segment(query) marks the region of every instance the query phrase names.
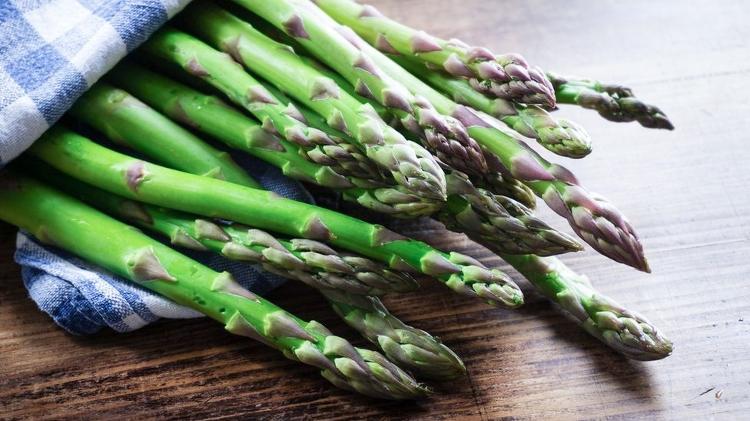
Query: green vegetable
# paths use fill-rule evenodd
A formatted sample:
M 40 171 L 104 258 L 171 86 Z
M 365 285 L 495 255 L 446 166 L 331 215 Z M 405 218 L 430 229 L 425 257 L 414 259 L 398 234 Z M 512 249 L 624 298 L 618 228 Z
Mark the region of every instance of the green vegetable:
M 368 208 L 400 217 L 413 217 L 433 214 L 436 209 L 436 202 L 408 192 L 401 186 L 386 184 L 386 178 L 363 179 L 336 172 L 336 166 L 327 166 L 336 156 L 335 150 L 323 149 L 331 156 L 315 160 L 325 162 L 321 164 L 308 161 L 301 155 L 299 147 L 262 129 L 259 123 L 229 106 L 217 97 L 204 94 L 132 63 L 126 63 L 118 66 L 108 77 L 117 84 L 174 120 L 203 132 L 233 148 L 249 153 L 281 169 L 285 175 L 300 180 L 336 189 L 342 192 L 344 198 Z
M 334 335 L 318 322 L 300 319 L 240 286 L 229 273 L 218 273 L 146 236 L 139 231 L 31 179 L 6 173 L 0 186 L 0 218 L 32 233 L 42 242 L 59 247 L 156 292 L 178 303 L 192 308 L 222 323 L 229 332 L 258 340 L 283 352 L 286 357 L 320 368 L 323 376 L 336 386 L 374 397 L 392 399 L 413 399 L 425 396 L 429 392 L 408 375 L 377 352 L 355 348 L 344 339 Z
M 228 55 L 215 50 L 194 37 L 171 28 L 165 28 L 152 36 L 144 45 L 144 51 L 155 59 L 177 65 L 186 73 L 206 82 L 225 94 L 231 101 L 246 109 L 261 121 L 264 129 L 269 132 L 278 135 L 300 147 L 310 161 L 324 164 L 332 163 L 336 172 L 367 179 L 379 176 L 379 171 L 374 162 L 346 143 L 337 143 L 338 139 L 332 138 L 319 130 L 309 127 L 299 120 L 296 111 L 285 107 L 265 89 L 263 85 L 246 72 Z
M 486 119 L 468 107 L 458 105 L 430 87 L 358 37 L 353 33 L 349 33 L 348 39 L 367 54 L 386 72 L 399 80 L 413 92 L 428 99 L 440 111 L 446 113 L 451 112 L 465 124 L 471 136 L 479 142 L 497 160 L 488 160 L 493 166 L 497 165 L 502 172 L 522 181 L 544 200 L 553 211 L 566 218 L 573 229 L 582 239 L 605 256 L 643 271 L 650 271 L 643 252 L 642 245 L 629 222 L 614 206 L 601 196 L 586 191 L 571 172 L 562 166 L 548 162 L 521 141 L 515 138 L 502 123 Z
M 446 41 L 421 31 L 416 30 L 388 18 L 371 6 L 358 4 L 350 0 L 315 0 L 316 4 L 335 20 L 350 27 L 370 43 L 387 54 L 398 54 L 415 59 L 443 70 L 456 77 L 469 79 L 475 89 L 489 96 L 507 99 L 522 103 L 555 105 L 555 98 L 553 88 L 540 69 L 529 67 L 526 61 L 517 54 L 496 55 L 485 48 L 469 46 L 458 40 Z M 303 0 L 293 2 L 297 4 L 308 3 Z M 262 2 L 258 0 L 242 0 L 246 2 Z M 274 4 L 278 2 L 263 2 Z
M 259 187 L 257 183 L 224 152 L 215 149 L 160 114 L 129 94 L 106 83 L 100 82 L 87 91 L 74 105 L 70 111 L 71 115 L 92 126 L 106 135 L 112 141 L 123 144 L 137 150 L 170 167 L 253 187 Z
M 532 256 L 516 256 L 502 255 L 503 259 L 511 264 L 550 299 L 562 308 L 588 332 L 616 350 L 631 358 L 639 360 L 653 360 L 665 358 L 672 353 L 672 343 L 659 332 L 656 327 L 642 316 L 623 307 L 610 298 L 596 291 L 585 276 L 576 274 L 557 259 Z
M 448 199 L 446 205 L 434 216 L 450 229 L 465 234 L 476 241 L 486 244 L 492 244 L 495 250 L 513 254 L 526 254 L 551 255 L 582 250 L 581 245 L 569 236 L 553 229 L 547 224 L 532 215 L 531 210 L 511 198 L 494 194 L 486 189 L 478 188 L 467 175 L 444 164 L 444 171 L 446 175 Z M 354 91 L 353 87 L 332 72 L 321 70 L 346 91 Z M 379 104 L 369 100 L 376 112 L 380 115 L 389 114 L 387 110 Z M 502 175 L 497 174 L 494 180 L 502 181 Z M 485 177 L 488 181 L 493 178 Z
M 411 276 L 388 269 L 373 261 L 359 256 L 339 252 L 320 242 L 306 239 L 282 239 L 264 231 L 235 224 L 222 224 L 185 213 L 157 207 L 129 200 L 77 181 L 54 170 L 44 164 L 34 163 L 35 175 L 49 180 L 52 185 L 105 212 L 140 227 L 165 236 L 176 246 L 201 251 L 209 250 L 229 259 L 261 264 L 266 270 L 284 277 L 297 280 L 319 289 L 339 289 L 353 294 L 380 295 L 390 292 L 402 292 L 415 290 L 419 286 Z
M 464 375 L 466 370 L 464 364 L 456 354 L 427 332 L 407 325 L 390 313 L 378 298 L 347 293 L 339 290 L 321 290 L 336 312 L 351 326 L 380 348 L 391 361 L 419 376 L 439 380 L 450 380 Z
M 455 291 L 466 295 L 484 298 L 490 302 L 512 307 L 520 306 L 523 301 L 521 290 L 502 272 L 488 269 L 472 258 L 455 253 L 445 254 L 430 247 L 426 244 L 403 237 L 378 225 L 370 224 L 329 210 L 279 197 L 275 194 L 205 177 L 197 176 L 153 165 L 104 148 L 75 133 L 57 127 L 50 130 L 31 147 L 30 153 L 66 174 L 115 194 L 147 203 L 210 217 L 229 220 L 285 235 L 323 241 L 388 264 L 396 270 L 412 270 L 438 278 Z
M 434 71 L 415 61 L 396 56 L 392 59 L 413 74 L 451 98 L 457 103 L 465 105 L 490 116 L 499 119 L 514 130 L 527 137 L 536 139 L 538 143 L 553 153 L 570 158 L 583 158 L 591 152 L 591 140 L 588 134 L 580 125 L 565 119 L 558 120 L 552 117 L 549 113 L 539 106 L 518 104 L 501 98 L 490 98 L 473 89 L 468 81 L 454 78 L 441 72 Z
M 431 155 L 425 150 L 412 142 L 407 142 L 399 133 L 387 126 L 376 116 L 371 115 L 361 103 L 343 93 L 328 79 L 321 76 L 312 69 L 301 66 L 294 67 L 294 53 L 271 46 L 270 51 L 258 50 L 257 65 L 253 70 L 272 81 L 282 90 L 293 91 L 293 95 L 317 111 L 325 109 L 329 124 L 354 137 L 368 158 L 389 172 L 397 182 L 409 192 L 440 203 L 445 199 L 444 175 Z M 328 145 L 333 141 L 325 133 L 307 127 L 297 120 L 284 113 L 285 107 L 264 88 L 225 54 L 218 52 L 189 35 L 167 27 L 154 35 L 145 45 L 147 51 L 160 59 L 173 61 L 195 76 L 210 83 L 227 94 L 232 100 L 251 111 L 275 109 L 275 114 L 262 118 L 265 127 L 273 127 L 288 140 L 293 139 L 302 125 Z M 232 51 L 250 51 L 240 43 L 231 47 Z M 258 72 L 257 68 L 269 71 Z
M 481 150 L 476 142 L 469 137 L 461 123 L 453 118 L 439 114 L 429 102 L 413 95 L 396 80 L 392 79 L 332 28 L 312 13 L 308 3 L 285 0 L 272 1 L 236 0 L 238 4 L 259 15 L 297 41 L 320 60 L 342 75 L 363 97 L 369 98 L 388 108 L 406 129 L 420 137 L 422 144 L 439 158 L 459 170 L 472 174 L 483 174 L 487 172 L 487 165 Z M 232 38 L 239 37 L 247 38 L 248 48 L 257 49 L 256 40 L 265 37 L 246 23 L 208 3 L 196 3 L 186 11 L 196 30 L 216 45 L 229 45 Z M 252 68 L 257 64 L 253 55 L 245 53 L 238 49 L 240 61 Z
M 552 83 L 561 104 L 575 104 L 585 108 L 597 110 L 604 119 L 616 122 L 627 122 L 638 121 L 643 127 L 672 130 L 674 127 L 665 114 L 658 107 L 645 103 L 634 95 L 631 89 L 621 85 L 613 84 L 607 84 L 594 80 L 565 77 L 552 73 L 546 73 Z

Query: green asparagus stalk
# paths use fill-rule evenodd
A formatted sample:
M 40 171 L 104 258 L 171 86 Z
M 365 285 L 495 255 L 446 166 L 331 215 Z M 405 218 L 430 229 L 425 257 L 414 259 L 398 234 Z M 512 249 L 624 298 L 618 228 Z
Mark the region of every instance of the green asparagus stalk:
M 103 211 L 170 238 L 172 245 L 201 251 L 210 250 L 229 259 L 259 263 L 269 272 L 302 282 L 319 290 L 343 319 L 384 351 L 389 359 L 419 375 L 435 379 L 452 379 L 465 373 L 465 368 L 459 358 L 436 338 L 426 332 L 407 325 L 389 313 L 380 300 L 372 295 L 415 290 L 419 286 L 411 276 L 390 270 L 366 258 L 338 252 L 320 242 L 304 239 L 282 240 L 260 230 L 244 228 L 236 224 L 221 226 L 185 213 L 160 208 L 126 199 L 76 181 L 43 164 L 35 163 L 35 175 L 52 181 L 53 185 Z
M 472 137 L 497 158 L 497 162 L 489 161 L 492 165 L 497 164 L 502 172 L 522 181 L 547 203 L 550 208 L 561 216 L 565 217 L 575 232 L 592 247 L 609 258 L 643 271 L 650 271 L 642 246 L 633 228 L 621 212 L 605 199 L 584 189 L 570 171 L 557 164 L 551 164 L 522 142 L 503 130 L 498 121 L 487 120 L 470 108 L 456 104 L 417 78 L 371 46 L 345 27 L 340 27 L 340 31 L 347 35 L 347 39 L 363 51 L 385 71 L 416 93 L 426 98 L 445 114 L 451 112 L 464 123 Z
M 229 54 L 251 71 L 261 76 L 282 91 L 287 93 L 326 118 L 328 125 L 351 136 L 368 155 L 375 155 L 384 168 L 390 168 L 392 175 L 399 184 L 413 186 L 412 191 L 434 199 L 445 200 L 444 177 L 431 154 L 416 143 L 408 141 L 399 133 L 384 123 L 379 116 L 373 114 L 372 109 L 342 90 L 335 82 L 301 60 L 288 46 L 276 42 L 257 31 L 253 27 L 210 3 L 196 3 L 182 15 L 190 27 L 215 47 Z
M 123 144 L 139 151 L 170 167 L 201 175 L 208 176 L 252 187 L 260 187 L 257 183 L 225 153 L 210 146 L 129 94 L 106 83 L 100 82 L 95 85 L 80 98 L 70 110 L 70 114 L 105 134 L 114 142 Z
M 296 145 L 263 129 L 258 122 L 236 110 L 216 96 L 204 94 L 131 62 L 120 63 L 106 77 L 119 87 L 124 89 L 172 120 L 207 134 L 235 149 L 247 152 L 281 169 L 285 176 L 332 188 L 351 188 L 359 185 L 368 186 L 374 182 L 335 172 L 334 167 L 318 164 L 304 158 L 305 153 Z
M 654 360 L 664 358 L 672 353 L 672 343 L 658 331 L 656 327 L 639 314 L 625 308 L 609 298 L 596 291 L 585 276 L 576 274 L 556 258 L 545 258 L 534 256 L 516 256 L 502 255 L 503 259 L 512 265 L 549 298 L 564 310 L 588 332 L 616 350 L 631 358 L 639 360 Z
M 476 187 L 466 174 L 445 165 L 443 169 L 446 175 L 448 196 L 447 205 L 435 215 L 447 228 L 460 232 L 481 243 L 490 243 L 497 250 L 512 254 L 523 254 L 534 253 L 540 255 L 552 255 L 581 250 L 581 245 L 569 236 L 553 229 L 547 224 L 532 215 L 532 211 L 511 198 L 493 194 L 486 190 Z M 326 76 L 330 77 L 343 89 L 350 92 L 355 89 L 339 77 L 323 70 Z M 388 110 L 378 103 L 366 99 L 380 116 L 387 114 Z
M 508 197 L 493 194 L 488 191 L 474 186 L 466 175 L 457 171 L 446 171 L 449 197 L 446 207 L 435 216 L 449 229 L 463 233 L 478 243 L 490 246 L 494 251 L 517 255 L 532 253 L 545 256 L 554 255 L 582 250 L 581 245 L 570 236 L 554 229 L 534 215 L 532 211 L 520 203 Z
M 453 78 L 443 73 L 431 70 L 419 63 L 402 57 L 393 57 L 393 60 L 403 67 L 458 103 L 468 106 L 500 120 L 524 136 L 536 139 L 538 143 L 553 153 L 570 158 L 583 158 L 591 152 L 591 140 L 587 132 L 579 125 L 571 121 L 563 119 L 558 120 L 552 117 L 549 113 L 539 106 L 518 104 L 501 98 L 490 98 L 473 89 L 471 85 L 465 80 Z
M 469 79 L 476 90 L 486 95 L 529 104 L 543 104 L 555 106 L 555 94 L 550 83 L 540 69 L 530 67 L 524 59 L 516 54 L 496 55 L 485 48 L 469 46 L 458 40 L 444 40 L 406 26 L 386 17 L 373 7 L 368 5 L 360 5 L 350 0 L 314 0 L 315 4 L 340 23 L 350 27 L 371 44 L 386 53 L 412 57 L 422 62 L 439 68 L 456 77 Z M 294 3 L 307 3 L 307 0 L 301 0 Z
M 439 380 L 450 380 L 462 376 L 466 370 L 464 364 L 456 354 L 427 332 L 407 325 L 391 314 L 379 299 L 375 297 L 356 295 L 338 290 L 321 290 L 339 316 L 348 324 L 380 348 L 391 361 L 419 376 Z
M 402 122 L 403 126 L 423 139 L 422 144 L 439 158 L 459 170 L 473 174 L 483 174 L 487 172 L 487 166 L 478 144 L 469 137 L 461 123 L 452 117 L 440 115 L 428 101 L 414 96 L 396 81 L 387 76 L 334 30 L 309 13 L 305 3 L 285 0 L 271 2 L 250 0 L 238 0 L 237 3 L 257 14 L 296 40 L 323 62 L 343 76 L 362 96 L 370 98 L 387 107 Z M 228 44 L 228 40 L 238 36 L 252 36 L 253 28 L 209 3 L 195 3 L 187 11 L 195 28 L 207 37 L 214 37 L 214 43 Z M 295 23 L 290 25 L 290 18 Z
M 427 200 L 420 196 L 407 191 L 402 186 L 394 185 L 382 187 L 376 185 L 365 189 L 353 189 L 341 191 L 345 200 L 358 203 L 366 208 L 398 218 L 411 218 L 432 215 L 444 207 L 442 203 L 438 204 L 431 200 Z M 327 133 L 331 136 L 341 136 L 340 132 L 330 127 L 324 118 L 306 106 L 290 98 L 270 84 L 263 84 L 271 93 L 289 108 L 296 109 L 309 125 Z M 334 79 L 341 88 L 346 90 L 348 86 Z M 380 116 L 380 110 L 376 110 Z M 352 95 L 356 94 L 348 91 Z
M 293 52 L 273 48 L 271 52 L 262 58 L 259 67 L 270 69 L 271 74 L 261 74 L 265 77 L 277 77 L 276 81 L 303 97 L 308 105 L 317 110 L 321 107 L 329 111 L 327 115 L 329 124 L 354 137 L 368 158 L 389 172 L 397 182 L 410 192 L 438 202 L 445 201 L 444 175 L 431 155 L 425 150 L 412 142 L 408 142 L 396 131 L 388 128 L 377 116 L 372 116 L 368 109 L 354 99 L 340 93 L 337 87 L 311 69 L 287 68 L 284 58 L 294 58 Z M 283 113 L 284 107 L 258 82 L 240 68 L 230 57 L 211 48 L 189 35 L 170 28 L 161 30 L 145 44 L 146 50 L 154 56 L 180 64 L 188 72 L 210 83 L 227 94 L 234 101 L 252 110 L 275 108 L 281 112 L 263 121 L 274 124 L 278 132 L 285 133 L 284 125 L 292 119 L 296 127 L 305 125 Z M 331 139 L 322 132 L 315 130 L 322 138 Z M 286 121 L 276 122 L 286 116 Z M 291 136 L 287 133 L 285 137 L 289 140 Z M 371 178 L 372 174 L 360 178 Z
M 397 270 L 414 271 L 435 277 L 458 293 L 483 298 L 489 302 L 515 308 L 523 303 L 523 296 L 519 288 L 503 272 L 488 269 L 470 257 L 455 253 L 446 254 L 432 248 L 426 244 L 403 237 L 381 226 L 367 223 L 326 209 L 282 198 L 275 194 L 205 177 L 188 174 L 147 163 L 107 149 L 63 128 L 54 127 L 32 146 L 30 153 L 60 171 L 79 180 L 124 197 L 155 205 L 209 217 L 229 220 L 288 236 L 319 240 L 380 261 Z
M 410 275 L 388 269 L 371 260 L 351 254 L 338 252 L 321 242 L 305 239 L 280 239 L 267 232 L 234 224 L 220 224 L 185 213 L 162 208 L 129 200 L 77 181 L 50 168 L 46 164 L 33 163 L 36 177 L 47 179 L 52 185 L 109 214 L 145 229 L 166 236 L 174 246 L 201 251 L 212 251 L 231 260 L 245 261 L 260 264 L 265 270 L 287 278 L 297 280 L 318 289 L 337 289 L 358 295 L 381 295 L 391 292 L 406 292 L 419 288 L 417 283 Z
M 547 76 L 552 83 L 561 104 L 573 104 L 598 111 L 601 116 L 608 120 L 616 122 L 627 122 L 638 121 L 643 127 L 651 128 L 673 130 L 674 126 L 663 112 L 657 107 L 646 103 L 634 96 L 631 89 L 621 85 L 613 84 L 606 84 L 595 80 L 565 77 L 548 72 Z
M 225 94 L 230 100 L 246 109 L 260 120 L 264 128 L 272 134 L 276 134 L 299 146 L 309 160 L 325 165 L 331 163 L 337 172 L 365 179 L 378 178 L 380 173 L 374 162 L 346 142 L 337 143 L 337 139 L 331 138 L 323 132 L 309 127 L 297 119 L 294 111 L 286 108 L 264 88 L 262 84 L 247 73 L 227 55 L 211 48 L 194 37 L 170 28 L 164 28 L 144 44 L 145 52 L 158 59 L 175 64 L 188 74 L 206 82 Z
M 355 348 L 344 339 L 334 335 L 318 322 L 302 320 L 240 286 L 229 273 L 218 273 L 150 238 L 140 232 L 29 178 L 4 174 L 4 181 L 0 186 L 0 218 L 31 232 L 41 241 L 59 247 L 156 292 L 178 303 L 194 309 L 222 323 L 229 332 L 258 340 L 283 352 L 286 357 L 320 368 L 323 376 L 336 386 L 374 397 L 392 399 L 413 399 L 425 396 L 429 392 L 407 374 L 377 352 Z
M 336 173 L 334 168 L 309 161 L 302 157 L 297 146 L 266 131 L 255 121 L 232 108 L 215 96 L 206 95 L 132 63 L 125 63 L 117 66 L 109 75 L 109 79 L 174 120 L 203 132 L 221 141 L 231 147 L 251 154 L 281 169 L 285 175 L 300 180 L 336 189 L 341 192 L 344 198 L 373 210 L 399 217 L 414 217 L 434 214 L 436 210 L 435 202 L 407 192 L 402 186 L 384 184 L 386 180 L 368 180 Z

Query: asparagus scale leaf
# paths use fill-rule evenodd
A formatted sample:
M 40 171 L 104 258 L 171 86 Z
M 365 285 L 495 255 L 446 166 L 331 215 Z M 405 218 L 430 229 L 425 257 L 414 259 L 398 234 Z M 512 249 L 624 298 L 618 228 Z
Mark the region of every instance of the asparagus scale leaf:
M 229 273 L 218 273 L 156 241 L 138 231 L 30 178 L 3 174 L 12 179 L 0 185 L 0 218 L 32 233 L 41 241 L 64 249 L 158 293 L 176 302 L 194 309 L 222 323 L 230 333 L 255 339 L 281 351 L 286 357 L 321 369 L 322 376 L 338 387 L 379 398 L 392 399 L 414 399 L 424 397 L 429 392 L 405 372 L 377 352 L 356 348 L 344 339 L 334 335 L 318 322 L 302 320 L 239 285 Z
M 143 202 L 214 218 L 221 218 L 281 234 L 326 242 L 385 263 L 398 270 L 411 270 L 437 278 L 458 293 L 483 298 L 489 302 L 515 308 L 523 303 L 523 296 L 520 290 L 507 275 L 500 271 L 488 269 L 472 258 L 456 253 L 443 253 L 425 244 L 399 235 L 381 226 L 367 223 L 326 209 L 282 198 L 275 194 L 209 178 L 192 175 L 147 163 L 107 149 L 79 135 L 56 126 L 48 131 L 30 150 L 31 154 L 67 175 L 115 194 Z

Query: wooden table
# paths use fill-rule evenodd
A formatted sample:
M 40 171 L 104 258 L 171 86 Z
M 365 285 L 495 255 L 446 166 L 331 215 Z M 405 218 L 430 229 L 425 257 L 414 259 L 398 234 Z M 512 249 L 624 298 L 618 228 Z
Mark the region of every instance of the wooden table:
M 654 272 L 650 276 L 610 262 L 590 251 L 564 258 L 576 269 L 588 274 L 599 289 L 647 315 L 675 341 L 676 351 L 668 360 L 649 363 L 631 362 L 616 355 L 561 316 L 525 283 L 529 303 L 520 312 L 495 309 L 451 294 L 438 284 L 416 294 L 387 299 L 394 312 L 413 324 L 437 334 L 466 360 L 469 377 L 440 387 L 435 397 L 420 403 L 378 402 L 334 389 L 311 369 L 292 362 L 263 346 L 225 333 L 220 326 L 207 320 L 161 322 L 132 334 L 103 333 L 87 338 L 71 337 L 55 326 L 26 295 L 18 269 L 11 261 L 15 231 L 3 225 L 0 233 L 0 417 L 162 418 L 257 417 L 270 419 L 383 417 L 432 419 L 579 418 L 747 419 L 750 414 L 750 241 L 750 47 L 749 3 L 741 0 L 713 1 L 489 1 L 381 0 L 376 2 L 386 13 L 445 37 L 457 37 L 501 51 L 521 51 L 532 62 L 563 73 L 581 74 L 630 84 L 641 96 L 667 109 L 678 129 L 670 133 L 608 123 L 589 112 L 565 107 L 564 114 L 586 125 L 597 145 L 590 159 L 568 163 L 592 190 L 603 192 L 629 216 L 643 238 Z M 291 284 L 270 295 L 273 300 L 304 317 L 319 320 L 354 339 L 354 334 L 334 318 L 322 300 L 309 290 Z M 468 252 L 490 265 L 502 265 L 498 258 L 460 236 L 447 234 L 435 225 L 423 225 L 409 230 L 440 247 Z

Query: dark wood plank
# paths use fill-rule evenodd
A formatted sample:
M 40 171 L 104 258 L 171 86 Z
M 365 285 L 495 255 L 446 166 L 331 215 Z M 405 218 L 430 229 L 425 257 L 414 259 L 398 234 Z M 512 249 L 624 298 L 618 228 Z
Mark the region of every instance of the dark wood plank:
M 676 343 L 676 353 L 667 360 L 650 363 L 630 362 L 614 354 L 555 312 L 551 305 L 528 288 L 528 305 L 516 312 L 494 309 L 446 292 L 441 286 L 428 284 L 422 292 L 387 299 L 394 312 L 415 325 L 435 333 L 464 357 L 470 372 L 465 380 L 436 387 L 438 394 L 422 403 L 378 402 L 333 389 L 312 370 L 289 361 L 262 346 L 224 333 L 220 326 L 205 320 L 161 322 L 126 336 L 106 332 L 87 338 L 72 337 L 59 329 L 29 300 L 12 257 L 14 230 L 0 224 L 0 417 L 42 418 L 109 417 L 142 418 L 414 418 L 418 419 L 579 418 L 741 419 L 750 412 L 750 359 L 746 356 L 750 339 L 750 204 L 747 135 L 750 131 L 750 55 L 749 3 L 740 0 L 687 2 L 522 0 L 494 1 L 379 0 L 373 2 L 395 17 L 449 38 L 455 36 L 502 51 L 521 51 L 531 61 L 554 70 L 632 84 L 639 94 L 667 110 L 679 129 L 671 134 L 604 122 L 593 113 L 567 107 L 562 112 L 586 126 L 596 141 L 596 152 L 587 160 L 568 163 L 591 189 L 604 193 L 628 214 L 643 238 L 655 273 L 646 276 L 610 262 L 590 251 L 564 258 L 572 267 L 589 275 L 599 289 L 646 315 L 665 330 Z M 351 339 L 355 338 L 310 290 L 287 286 L 270 295 L 273 300 L 304 317 L 322 321 Z M 443 248 L 468 252 L 488 264 L 502 266 L 500 260 L 461 236 L 447 234 L 434 224 L 401 224 L 401 229 Z

